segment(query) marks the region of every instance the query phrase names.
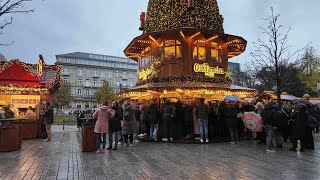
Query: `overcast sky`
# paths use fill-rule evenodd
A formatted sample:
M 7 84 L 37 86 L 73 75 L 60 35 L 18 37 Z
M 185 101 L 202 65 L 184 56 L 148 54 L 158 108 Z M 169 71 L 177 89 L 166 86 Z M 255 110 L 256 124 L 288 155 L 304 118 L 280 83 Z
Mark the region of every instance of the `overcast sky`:
M 43 54 L 47 63 L 52 65 L 55 61 L 55 55 L 74 52 L 85 52 L 124 57 L 123 51 L 133 38 L 142 33 L 138 30 L 139 24 L 139 16 L 141 11 L 146 11 L 148 0 L 34 0 L 25 8 L 35 8 L 35 12 L 28 14 L 15 14 L 13 18 L 14 23 L 6 28 L 0 38 L 0 43 L 15 41 L 12 45 L 7 47 L 1 45 L 0 52 L 8 59 L 20 59 L 27 62 L 36 63 L 38 59 L 38 54 Z M 250 58 L 249 54 L 252 50 L 252 43 L 262 36 L 258 27 L 265 23 L 260 19 L 270 14 L 270 5 L 274 6 L 277 12 L 281 14 L 280 22 L 287 28 L 291 25 L 292 29 L 289 38 L 293 50 L 301 48 L 310 42 L 320 52 L 320 34 L 319 36 L 320 25 L 319 20 L 320 16 L 319 12 L 320 0 L 218 0 L 220 12 L 225 18 L 224 27 L 226 33 L 244 37 L 248 42 L 246 53 L 232 59 L 232 61 L 243 63 Z M 0 20 L 3 22 L 3 16 Z

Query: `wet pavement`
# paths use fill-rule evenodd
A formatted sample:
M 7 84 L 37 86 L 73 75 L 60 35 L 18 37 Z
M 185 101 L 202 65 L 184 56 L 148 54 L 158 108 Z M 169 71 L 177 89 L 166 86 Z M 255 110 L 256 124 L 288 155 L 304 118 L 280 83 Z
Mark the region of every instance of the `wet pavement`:
M 64 131 L 61 126 L 54 127 L 53 141 L 49 142 L 44 142 L 40 139 L 30 140 L 24 140 L 21 151 L 4 153 L 0 153 L 0 179 L 115 179 L 215 179 L 320 179 L 320 138 L 319 134 L 315 134 L 315 142 L 316 150 L 302 153 L 296 153 L 288 151 L 290 144 L 285 144 L 285 148 L 274 153 L 265 153 L 265 145 L 259 145 L 252 141 L 243 141 L 237 145 L 233 145 L 228 143 L 198 144 L 143 143 L 137 143 L 132 147 L 126 147 L 120 146 L 117 151 L 106 151 L 105 154 L 87 153 L 81 153 L 81 140 L 79 131 L 73 126 L 66 126 Z

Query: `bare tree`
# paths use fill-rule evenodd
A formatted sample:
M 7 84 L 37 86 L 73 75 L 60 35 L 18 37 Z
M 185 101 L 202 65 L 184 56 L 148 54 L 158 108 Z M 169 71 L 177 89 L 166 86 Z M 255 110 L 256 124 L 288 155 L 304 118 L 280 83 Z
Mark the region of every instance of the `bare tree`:
M 30 9 L 26 10 L 25 9 L 24 7 L 26 3 L 33 1 L 31 0 L 0 0 L 0 16 L 1 20 L 0 25 L 0 34 L 3 34 L 3 29 L 9 25 L 12 24 L 13 17 L 12 16 L 8 18 L 6 17 L 13 14 L 17 14 L 22 13 L 22 14 L 29 13 L 34 11 L 34 9 Z M 12 44 L 13 42 L 9 43 L 0 43 L 0 45 L 4 45 L 7 46 Z
M 257 73 L 257 78 L 263 83 L 265 83 L 268 88 L 275 91 L 277 95 L 277 100 L 280 108 L 281 104 L 281 96 L 280 96 L 283 91 L 286 84 L 290 78 L 290 70 L 295 65 L 300 63 L 299 57 L 297 57 L 299 52 L 305 49 L 308 45 L 299 50 L 295 51 L 292 54 L 290 51 L 291 46 L 288 43 L 288 35 L 291 29 L 290 27 L 283 34 L 283 26 L 279 24 L 279 20 L 280 14 L 275 14 L 273 7 L 271 7 L 271 15 L 262 20 L 266 22 L 266 27 L 260 27 L 262 34 L 266 36 L 267 40 L 258 39 L 257 42 L 254 43 L 255 49 L 251 54 L 253 59 L 251 63 Z

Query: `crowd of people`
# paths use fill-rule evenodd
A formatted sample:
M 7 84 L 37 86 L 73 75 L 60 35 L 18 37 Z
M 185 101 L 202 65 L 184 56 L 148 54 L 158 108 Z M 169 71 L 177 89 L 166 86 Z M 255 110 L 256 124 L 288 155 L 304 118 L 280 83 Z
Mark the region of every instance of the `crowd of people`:
M 231 138 L 231 144 L 237 144 L 242 136 L 249 136 L 253 135 L 259 144 L 267 144 L 267 152 L 275 152 L 275 148 L 283 148 L 283 142 L 290 140 L 293 146 L 289 149 L 296 152 L 299 140 L 301 145 L 300 151 L 304 151 L 304 149 L 314 149 L 313 132 L 318 133 L 319 131 L 320 111 L 318 106 L 313 106 L 301 104 L 287 103 L 283 103 L 280 107 L 276 102 L 271 102 L 266 104 L 259 102 L 255 103 L 241 102 L 216 102 L 212 101 L 206 102 L 202 97 L 199 101 L 190 103 L 178 101 L 174 103 L 169 99 L 164 99 L 161 103 L 158 99 L 148 102 L 145 100 L 140 101 L 127 99 L 123 101 L 114 102 L 110 103 L 106 101 L 102 106 L 97 109 L 93 115 L 97 120 L 95 127 L 95 131 L 97 134 L 97 153 L 102 153 L 106 146 L 106 135 L 109 134 L 109 149 L 117 150 L 119 138 L 124 140 L 124 146 L 131 146 L 134 140 L 142 139 L 152 141 L 171 141 L 185 139 L 194 139 L 200 135 L 200 143 L 207 143 L 211 140 L 217 138 Z M 261 115 L 264 127 L 262 132 L 250 132 L 245 126 L 241 118 L 245 112 L 254 112 Z M 275 139 L 276 146 L 272 145 Z M 112 142 L 114 142 L 114 147 L 112 148 Z

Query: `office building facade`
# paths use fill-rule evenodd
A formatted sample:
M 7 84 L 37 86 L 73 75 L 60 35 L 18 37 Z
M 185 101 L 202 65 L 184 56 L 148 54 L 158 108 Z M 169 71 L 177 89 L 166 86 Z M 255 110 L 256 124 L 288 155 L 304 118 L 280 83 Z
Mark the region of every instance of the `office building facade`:
M 56 64 L 62 66 L 62 78 L 65 83 L 69 83 L 71 86 L 72 95 L 74 96 L 74 100 L 71 104 L 71 110 L 90 109 L 98 107 L 95 96 L 98 88 L 104 84 L 102 83 L 109 83 L 111 87 L 113 87 L 116 93 L 121 91 L 135 86 L 138 80 L 137 73 L 138 68 L 137 63 L 132 60 L 127 58 L 103 55 L 94 54 L 79 52 L 57 55 L 56 56 Z

